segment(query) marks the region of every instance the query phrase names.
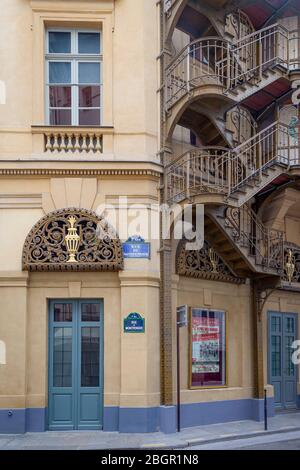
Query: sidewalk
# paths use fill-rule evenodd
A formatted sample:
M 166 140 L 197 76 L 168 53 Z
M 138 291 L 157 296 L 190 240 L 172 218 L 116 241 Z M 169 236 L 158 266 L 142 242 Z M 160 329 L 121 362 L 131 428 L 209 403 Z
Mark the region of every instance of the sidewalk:
M 268 418 L 269 430 L 264 432 L 264 422 L 246 421 L 241 421 L 222 424 L 217 424 L 192 428 L 185 428 L 181 433 L 167 435 L 162 433 L 136 434 L 122 434 L 114 432 L 90 431 L 70 431 L 35 433 L 29 433 L 22 435 L 0 435 L 0 450 L 76 450 L 109 449 L 162 449 L 183 448 L 199 444 L 219 442 L 236 439 L 246 438 L 269 434 L 281 433 L 300 430 L 300 412 L 293 413 L 281 413 L 272 418 Z

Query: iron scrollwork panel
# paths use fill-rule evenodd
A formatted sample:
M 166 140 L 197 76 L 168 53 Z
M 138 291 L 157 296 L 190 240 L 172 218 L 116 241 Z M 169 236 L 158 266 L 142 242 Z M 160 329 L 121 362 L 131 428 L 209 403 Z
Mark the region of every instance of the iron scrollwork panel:
M 186 250 L 186 241 L 184 240 L 178 245 L 177 256 L 177 274 L 189 277 L 209 279 L 240 284 L 245 280 L 237 276 L 232 270 L 221 258 L 209 244 L 206 240 L 201 250 Z
M 116 271 L 123 269 L 123 254 L 121 242 L 114 231 L 103 218 L 92 212 L 87 210 L 70 208 L 56 211 L 49 214 L 40 220 L 32 229 L 26 239 L 23 250 L 23 270 L 34 271 Z M 70 219 L 74 219 L 74 226 L 79 237 L 79 241 L 74 262 L 70 262 L 70 254 L 68 250 L 67 240 L 68 230 L 70 226 Z

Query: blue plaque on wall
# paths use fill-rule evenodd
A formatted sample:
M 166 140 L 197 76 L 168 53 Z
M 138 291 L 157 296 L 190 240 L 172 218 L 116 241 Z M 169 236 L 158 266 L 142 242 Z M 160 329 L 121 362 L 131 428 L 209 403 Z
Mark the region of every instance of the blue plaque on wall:
M 144 333 L 145 331 L 145 320 L 140 314 L 136 312 L 131 312 L 124 320 L 124 332 L 127 333 Z
M 123 250 L 124 258 L 140 259 L 143 258 L 150 259 L 150 243 L 146 242 L 139 236 L 131 236 L 133 237 L 129 237 L 127 241 L 123 244 Z

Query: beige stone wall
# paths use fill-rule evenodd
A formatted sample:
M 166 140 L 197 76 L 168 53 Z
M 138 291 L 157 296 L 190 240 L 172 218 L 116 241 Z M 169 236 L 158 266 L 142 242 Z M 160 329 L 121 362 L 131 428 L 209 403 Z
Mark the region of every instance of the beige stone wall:
M 248 398 L 253 396 L 253 346 L 250 304 L 250 285 L 238 285 L 200 279 L 195 279 L 175 276 L 173 284 L 173 300 L 179 305 L 186 305 L 193 307 L 225 310 L 227 319 L 227 384 L 226 388 L 189 389 L 189 328 L 182 328 L 180 332 L 181 348 L 181 372 L 182 400 L 187 403 Z M 174 310 L 174 324 L 175 322 L 175 308 Z
M 25 408 L 26 384 L 26 353 L 27 315 L 27 288 L 26 290 L 27 277 L 25 273 L 11 271 L 7 273 L 2 271 L 0 275 L 0 331 L 1 339 L 4 343 L 6 348 L 6 364 L 2 364 L 0 368 L 0 408 Z
M 156 2 L 135 0 L 43 1 L 3 0 L 0 34 L 0 55 L 5 66 L 1 68 L 0 79 L 6 90 L 5 100 L 0 106 L 0 163 L 1 167 L 0 190 L 0 338 L 6 344 L 6 364 L 0 367 L 0 408 L 43 407 L 47 405 L 48 335 L 48 300 L 59 298 L 102 298 L 104 302 L 104 375 L 104 405 L 109 406 L 156 406 L 160 404 L 159 365 L 159 269 L 158 240 L 152 243 L 152 260 L 125 261 L 125 269 L 121 274 L 98 273 L 23 273 L 21 260 L 24 241 L 32 226 L 43 216 L 56 209 L 74 207 L 95 210 L 104 203 L 116 208 L 120 196 L 127 196 L 129 204 L 144 204 L 143 211 L 150 212 L 150 204 L 157 203 L 158 173 L 160 169 L 158 165 L 158 68 L 156 60 L 159 50 Z M 103 153 L 96 155 L 76 153 L 68 154 L 60 153 L 44 154 L 44 129 L 36 126 L 45 126 L 45 98 L 44 45 L 45 31 L 48 26 L 60 26 L 72 28 L 99 29 L 102 35 L 103 55 L 103 126 L 113 126 L 110 130 L 103 131 Z M 147 328 L 144 334 L 127 337 L 123 332 L 123 320 L 132 310 L 138 311 L 145 317 Z M 121 228 L 117 219 L 115 227 L 118 232 Z
M 159 176 L 161 169 L 159 162 L 159 61 L 159 14 L 156 0 L 60 0 L 1 0 L 0 54 L 3 65 L 0 71 L 1 89 L 6 88 L 6 98 L 0 106 L 0 341 L 5 341 L 7 364 L 0 366 L 0 408 L 42 407 L 47 405 L 48 300 L 60 298 L 104 298 L 105 358 L 104 402 L 106 406 L 143 407 L 160 405 L 160 338 L 159 303 L 160 267 L 159 240 L 151 240 L 151 260 L 126 260 L 124 272 L 119 273 L 23 273 L 21 260 L 23 244 L 32 226 L 43 216 L 56 209 L 74 207 L 95 210 L 104 203 L 117 208 L 120 196 L 126 196 L 129 203 L 136 205 L 134 210 L 150 213 L 152 204 L 158 202 Z M 81 153 L 67 154 L 44 154 L 45 105 L 44 32 L 49 25 L 100 29 L 102 33 L 104 74 L 103 81 L 104 114 L 103 125 L 112 127 L 103 131 L 103 153 L 93 157 Z M 188 390 L 188 334 L 186 329 L 181 329 L 181 369 L 182 399 L 185 403 L 253 397 L 253 336 L 251 320 L 249 284 L 237 285 L 173 276 L 173 358 L 175 358 L 175 307 L 182 304 L 193 306 L 225 309 L 228 317 L 228 387 L 211 390 Z M 298 242 L 300 230 L 297 208 L 300 193 L 294 189 L 287 190 L 262 208 L 262 219 L 270 226 L 286 230 L 289 241 Z M 266 309 L 299 313 L 300 294 L 275 292 L 266 305 Z M 146 334 L 128 335 L 123 333 L 123 319 L 132 311 L 139 311 L 146 319 Z M 179 155 L 189 148 L 189 131 L 178 127 L 173 136 L 174 152 Z M 265 361 L 265 382 L 267 378 L 267 344 L 266 315 L 264 315 Z M 174 34 L 174 45 L 179 50 L 186 42 L 186 37 Z M 123 224 L 116 222 L 115 227 L 119 233 Z M 122 207 L 117 209 L 117 216 L 123 211 Z M 172 374 L 175 380 L 175 360 Z M 146 231 L 141 234 L 147 238 Z
M 104 299 L 104 402 L 105 406 L 119 406 L 133 407 L 156 406 L 160 405 L 159 358 L 159 240 L 154 240 L 151 245 L 152 255 L 150 260 L 125 260 L 125 270 L 120 273 L 22 273 L 22 251 L 25 238 L 35 223 L 51 211 L 67 207 L 75 207 L 96 211 L 100 204 L 107 203 L 113 208 L 119 204 L 119 196 L 127 197 L 128 204 L 136 204 L 128 215 L 135 218 L 137 210 L 146 216 L 152 204 L 157 203 L 157 178 L 72 178 L 32 178 L 6 178 L 1 180 L 0 211 L 0 338 L 5 342 L 7 350 L 7 364 L 0 367 L 0 407 L 43 407 L 47 405 L 48 383 L 48 299 L 88 298 Z M 147 325 L 145 334 L 127 335 L 123 333 L 123 319 L 132 311 L 138 311 L 144 316 Z M 120 210 L 127 218 L 127 208 L 117 210 L 116 229 L 121 230 L 119 220 Z M 143 236 L 149 238 L 146 231 Z M 134 224 L 128 227 L 133 230 Z
M 11 272 L 1 272 L 0 277 L 1 310 L 0 323 L 1 338 L 5 342 L 7 350 L 6 365 L 1 365 L 0 376 L 0 408 L 47 407 L 48 393 L 48 303 L 49 299 L 104 299 L 104 405 L 132 407 L 158 406 L 160 402 L 159 375 L 159 323 L 157 306 L 159 297 L 158 278 L 153 273 L 125 272 L 119 275 L 115 273 L 72 273 L 30 273 Z M 145 334 L 135 335 L 123 334 L 123 319 L 132 311 L 137 311 L 144 315 L 147 327 Z
M 37 160 L 43 157 L 43 137 L 34 135 L 31 126 L 45 126 L 45 100 L 44 45 L 45 31 L 48 26 L 55 26 L 99 29 L 102 33 L 103 55 L 103 91 L 104 107 L 103 126 L 114 126 L 111 131 L 112 137 L 104 141 L 104 154 L 101 158 L 158 162 L 158 94 L 159 80 L 156 59 L 159 49 L 156 1 L 129 0 L 123 1 L 104 0 L 100 2 L 96 0 L 82 1 L 73 0 L 52 1 L 34 0 L 25 2 L 21 0 L 3 0 L 1 4 L 2 8 L 0 39 L 0 55 L 5 66 L 1 68 L 0 79 L 6 87 L 6 99 L 4 104 L 0 105 L 0 159 L 29 159 Z
M 174 276 L 173 282 L 174 322 L 175 326 L 176 305 L 187 305 L 191 307 L 218 309 L 226 311 L 227 319 L 227 384 L 226 388 L 189 389 L 189 339 L 189 331 L 187 327 L 180 330 L 181 379 L 182 401 L 188 403 L 202 402 L 218 400 L 250 398 L 254 396 L 253 343 L 253 330 L 251 310 L 250 284 L 237 285 L 220 282 Z M 264 344 L 263 352 L 264 368 L 264 383 L 268 384 L 268 337 L 267 312 L 269 311 L 298 314 L 298 339 L 300 335 L 300 294 L 296 293 L 275 291 L 269 298 L 265 306 L 262 317 Z M 300 370 L 298 366 L 298 394 L 300 394 Z M 268 385 L 268 395 L 273 397 L 273 387 Z M 174 343 L 176 333 L 174 327 Z M 174 380 L 176 371 L 174 370 Z

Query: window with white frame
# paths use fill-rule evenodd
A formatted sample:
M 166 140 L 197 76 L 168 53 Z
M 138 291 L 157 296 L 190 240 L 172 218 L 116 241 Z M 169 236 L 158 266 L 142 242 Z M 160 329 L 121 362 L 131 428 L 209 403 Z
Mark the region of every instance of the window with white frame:
M 97 31 L 81 30 L 65 30 L 49 29 L 46 33 L 46 96 L 47 124 L 52 125 L 97 126 L 101 125 L 102 89 L 102 78 L 101 32 Z

